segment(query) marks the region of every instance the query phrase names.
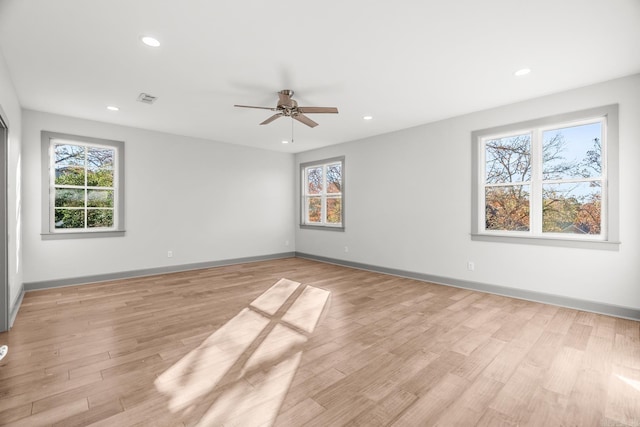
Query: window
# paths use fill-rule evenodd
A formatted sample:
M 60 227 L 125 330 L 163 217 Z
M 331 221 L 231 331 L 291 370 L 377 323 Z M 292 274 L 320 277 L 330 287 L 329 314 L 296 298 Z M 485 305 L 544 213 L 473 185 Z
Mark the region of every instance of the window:
M 77 136 L 42 131 L 43 206 L 42 233 L 43 238 L 61 238 L 119 236 L 124 234 L 124 142 Z
M 313 228 L 320 227 L 336 230 L 344 230 L 344 157 L 301 164 L 302 186 L 302 211 L 301 226 Z
M 574 113 L 473 132 L 474 182 L 472 236 L 477 240 L 494 240 L 528 242 L 537 239 L 545 244 L 556 244 L 561 241 L 570 246 L 581 246 L 583 242 L 594 243 L 617 243 L 617 106 L 613 105 Z

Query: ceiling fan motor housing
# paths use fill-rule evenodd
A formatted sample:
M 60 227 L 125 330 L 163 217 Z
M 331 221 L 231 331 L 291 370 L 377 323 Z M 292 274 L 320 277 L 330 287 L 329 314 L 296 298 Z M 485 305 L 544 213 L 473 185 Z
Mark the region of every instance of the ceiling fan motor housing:
M 296 101 L 291 98 L 295 92 L 292 90 L 286 89 L 279 92 L 279 101 L 277 107 L 279 109 L 283 108 L 286 112 L 287 109 L 294 109 L 298 106 Z M 285 114 L 288 115 L 290 114 Z

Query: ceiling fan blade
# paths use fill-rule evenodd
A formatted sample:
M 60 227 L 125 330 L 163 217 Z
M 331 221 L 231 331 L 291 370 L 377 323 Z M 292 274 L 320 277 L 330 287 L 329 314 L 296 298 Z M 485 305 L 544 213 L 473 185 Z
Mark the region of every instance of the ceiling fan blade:
M 261 123 L 259 124 L 261 125 L 265 125 L 270 123 L 278 118 L 283 116 L 283 114 L 281 113 L 277 113 L 267 119 Z
M 263 109 L 274 111 L 278 110 L 276 108 L 268 107 L 251 106 L 245 105 L 234 105 L 234 107 L 246 108 Z
M 303 114 L 299 113 L 297 114 L 291 116 L 291 117 L 296 120 L 312 128 L 318 125 L 319 124 L 315 122 Z
M 333 113 L 337 114 L 338 113 L 338 109 L 334 107 L 298 107 L 297 110 L 302 113 Z

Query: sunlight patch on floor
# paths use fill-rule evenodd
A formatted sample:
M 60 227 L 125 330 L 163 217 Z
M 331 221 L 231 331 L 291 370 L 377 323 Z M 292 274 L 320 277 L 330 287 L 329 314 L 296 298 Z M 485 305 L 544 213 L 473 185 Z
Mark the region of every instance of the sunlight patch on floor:
M 281 279 L 194 349 L 158 377 L 155 382 L 156 388 L 169 398 L 168 407 L 171 412 L 185 417 L 195 417 L 198 425 L 219 425 L 226 424 L 271 426 L 275 420 L 302 358 L 303 346 L 315 329 L 329 301 L 330 292 L 325 290 L 285 279 Z
M 324 307 L 324 303 L 328 299 L 329 291 L 309 286 L 304 289 L 302 293 L 295 301 L 289 310 L 283 315 L 282 320 L 310 334 L 313 333 Z
M 246 308 L 204 341 L 200 346 L 193 350 L 157 378 L 155 382 L 156 388 L 160 391 L 171 396 L 169 404 L 169 409 L 174 412 L 184 409 L 194 400 L 210 392 L 236 362 L 240 354 L 247 350 L 250 345 L 267 325 L 269 321 L 262 316 Z
M 259 309 L 265 313 L 273 316 L 283 305 L 288 299 L 299 287 L 300 283 L 281 278 L 279 281 L 253 301 L 249 306 Z
M 631 379 L 621 375 L 616 374 L 616 377 L 628 385 L 635 389 L 635 390 L 640 392 L 640 381 Z

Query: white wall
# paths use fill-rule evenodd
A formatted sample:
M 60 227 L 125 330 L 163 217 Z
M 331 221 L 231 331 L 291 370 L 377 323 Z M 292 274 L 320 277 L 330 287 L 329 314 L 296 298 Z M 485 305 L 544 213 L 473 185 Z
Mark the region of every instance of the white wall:
M 137 129 L 39 112 L 23 110 L 23 162 L 24 282 L 27 283 L 168 266 L 275 254 L 294 250 L 294 159 L 293 155 Z M 126 237 L 61 240 L 41 240 L 41 183 L 40 134 L 42 130 L 124 141 L 126 188 L 125 217 Z M 173 251 L 173 258 L 167 258 L 167 250 Z
M 296 229 L 296 248 L 298 252 L 420 273 L 546 293 L 640 309 L 640 74 L 625 78 L 374 137 L 296 155 L 296 164 L 345 154 L 345 232 Z M 620 103 L 620 230 L 622 243 L 617 251 L 539 246 L 471 241 L 471 131 L 599 106 Z M 475 271 L 466 271 L 467 261 L 475 261 Z
M 12 311 L 21 293 L 22 285 L 21 217 L 21 199 L 20 195 L 21 179 L 21 109 L 17 95 L 7 68 L 4 58 L 0 52 L 0 108 L 9 127 L 8 142 L 7 198 L 8 228 L 8 266 L 9 298 L 9 310 Z

